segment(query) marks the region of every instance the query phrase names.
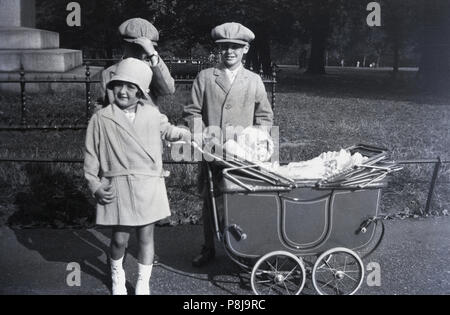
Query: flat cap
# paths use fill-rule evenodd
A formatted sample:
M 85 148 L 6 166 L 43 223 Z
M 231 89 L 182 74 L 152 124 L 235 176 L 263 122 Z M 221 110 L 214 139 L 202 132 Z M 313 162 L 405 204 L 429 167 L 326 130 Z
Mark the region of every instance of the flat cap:
M 123 39 L 128 42 L 135 43 L 136 39 L 144 37 L 152 41 L 152 43 L 156 46 L 159 39 L 159 33 L 155 27 L 148 21 L 144 19 L 140 18 L 132 18 L 122 23 L 119 27 L 119 32 Z
M 227 23 L 220 25 L 216 27 L 212 30 L 211 35 L 213 39 L 216 43 L 223 43 L 227 42 L 240 44 L 244 45 L 249 43 L 255 39 L 255 35 L 251 30 L 244 26 L 238 23 L 233 22 Z

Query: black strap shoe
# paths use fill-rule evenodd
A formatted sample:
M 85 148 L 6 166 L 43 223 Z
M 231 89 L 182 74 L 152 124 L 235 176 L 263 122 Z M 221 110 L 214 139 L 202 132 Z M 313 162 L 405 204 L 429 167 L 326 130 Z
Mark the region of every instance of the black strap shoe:
M 192 264 L 195 267 L 201 267 L 205 265 L 211 261 L 215 256 L 215 249 L 213 248 L 209 248 L 205 246 L 203 246 L 201 253 L 193 259 Z

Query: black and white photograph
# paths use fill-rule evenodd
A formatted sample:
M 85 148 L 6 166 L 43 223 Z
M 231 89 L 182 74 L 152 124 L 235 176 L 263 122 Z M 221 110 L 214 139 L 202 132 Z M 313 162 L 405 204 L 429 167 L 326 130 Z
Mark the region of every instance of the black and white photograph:
M 268 311 L 285 300 L 268 296 L 369 295 L 450 295 L 450 0 L 113 0 L 0 0 L 0 295 L 117 295 L 178 296 L 167 308 L 177 311 Z

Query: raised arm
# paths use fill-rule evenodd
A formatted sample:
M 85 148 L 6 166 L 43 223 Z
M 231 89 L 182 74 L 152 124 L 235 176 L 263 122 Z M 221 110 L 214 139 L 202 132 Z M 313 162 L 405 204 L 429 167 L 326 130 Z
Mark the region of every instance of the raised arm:
M 175 82 L 170 73 L 168 68 L 164 62 L 155 49 L 154 45 L 149 39 L 144 37 L 140 37 L 133 43 L 140 45 L 145 51 L 146 55 L 150 57 L 148 61 L 147 61 L 153 73 L 153 77 L 150 86 L 150 91 L 154 97 L 169 95 L 175 93 Z
M 153 72 L 153 76 L 152 81 L 150 87 L 150 91 L 156 96 L 161 96 L 170 95 L 175 93 L 175 81 L 172 77 L 167 66 L 162 59 L 163 58 L 158 57 L 159 61 L 154 65 L 149 66 Z

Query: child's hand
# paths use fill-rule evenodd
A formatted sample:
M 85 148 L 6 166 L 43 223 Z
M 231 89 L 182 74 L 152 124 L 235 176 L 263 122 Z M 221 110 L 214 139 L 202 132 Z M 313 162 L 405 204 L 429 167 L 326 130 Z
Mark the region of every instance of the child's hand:
M 144 50 L 148 56 L 150 56 L 154 55 L 156 51 L 153 44 L 150 39 L 149 39 L 145 37 L 140 37 L 135 40 L 134 43 L 140 45 Z
M 192 136 L 190 131 L 186 129 L 182 128 L 181 127 L 180 136 L 179 140 L 184 141 L 188 143 L 191 143 L 192 139 Z
M 94 195 L 96 199 L 99 204 L 104 205 L 111 204 L 115 198 L 115 194 L 113 191 L 113 186 L 107 183 L 103 183 L 100 187 L 94 194 Z

